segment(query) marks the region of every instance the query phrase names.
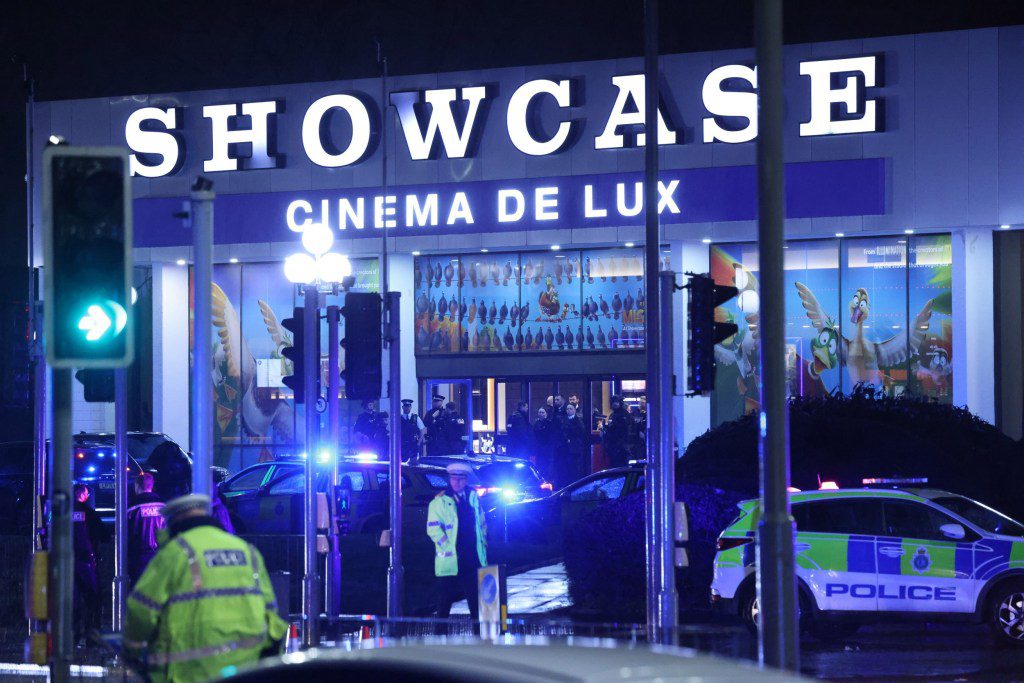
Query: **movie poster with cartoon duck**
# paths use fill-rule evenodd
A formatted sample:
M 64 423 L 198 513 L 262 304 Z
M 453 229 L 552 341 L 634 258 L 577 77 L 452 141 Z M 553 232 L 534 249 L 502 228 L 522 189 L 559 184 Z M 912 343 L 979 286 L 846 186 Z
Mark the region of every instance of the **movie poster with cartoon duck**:
M 951 280 L 951 243 L 949 235 L 922 235 L 788 242 L 785 252 L 785 284 L 787 389 L 790 396 L 816 396 L 852 390 L 860 384 L 895 395 L 908 391 L 948 402 L 952 397 Z M 724 244 L 711 246 L 711 270 L 716 282 L 737 286 L 740 294 L 715 311 L 717 319 L 737 323 L 739 332 L 716 347 L 716 391 L 713 400 L 713 423 L 718 424 L 759 408 L 760 369 L 758 339 L 758 310 L 772 303 L 760 300 L 756 244 Z

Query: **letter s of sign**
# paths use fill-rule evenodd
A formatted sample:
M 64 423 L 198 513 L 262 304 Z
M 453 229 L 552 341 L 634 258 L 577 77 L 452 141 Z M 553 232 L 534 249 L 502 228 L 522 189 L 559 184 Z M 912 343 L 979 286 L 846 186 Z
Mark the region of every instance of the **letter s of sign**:
M 317 165 L 328 168 L 341 167 L 353 164 L 364 158 L 370 145 L 372 129 L 369 113 L 365 104 L 356 96 L 345 94 L 335 94 L 319 98 L 311 104 L 304 116 L 302 126 L 302 139 L 305 152 L 308 158 Z M 338 153 L 331 153 L 325 148 L 324 137 L 329 132 L 324 124 L 325 115 L 332 109 L 342 110 L 347 114 L 351 122 L 351 137 L 347 146 Z
M 737 64 L 716 67 L 706 78 L 702 88 L 702 97 L 704 106 L 713 117 L 703 118 L 703 141 L 707 143 L 717 141 L 729 143 L 740 143 L 752 140 L 757 137 L 757 73 L 755 68 Z M 741 128 L 727 128 L 719 124 L 717 117 L 745 118 L 748 124 Z M 723 88 L 725 81 L 731 79 L 747 81 L 752 91 L 727 90 Z
M 129 158 L 130 174 L 150 178 L 161 177 L 171 174 L 180 168 L 182 157 L 180 140 L 170 132 L 178 127 L 178 110 L 174 108 L 143 107 L 131 113 L 125 125 L 125 140 L 128 147 L 134 152 Z M 156 121 L 164 127 L 165 131 L 143 129 L 143 124 L 148 121 Z M 162 158 L 158 164 L 147 164 L 145 157 L 139 155 L 157 155 Z
M 554 135 L 546 141 L 537 140 L 531 131 L 530 120 L 530 107 L 535 98 L 542 94 L 552 95 L 559 108 L 571 107 L 571 82 L 567 80 L 554 81 L 545 79 L 539 79 L 526 82 L 515 90 L 509 101 L 506 117 L 508 135 L 514 146 L 523 153 L 534 156 L 544 156 L 560 151 L 568 142 L 572 127 L 572 121 L 561 121 Z

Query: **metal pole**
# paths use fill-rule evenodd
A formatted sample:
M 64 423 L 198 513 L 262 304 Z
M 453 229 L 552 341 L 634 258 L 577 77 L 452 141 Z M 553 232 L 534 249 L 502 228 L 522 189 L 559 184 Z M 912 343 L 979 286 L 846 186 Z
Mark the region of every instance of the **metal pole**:
M 211 385 L 212 349 L 209 332 L 212 316 L 213 209 L 215 194 L 212 190 L 212 182 L 200 176 L 191 190 L 191 221 L 193 232 L 195 261 L 193 270 L 195 299 L 194 304 L 192 383 L 193 391 L 191 422 L 191 448 L 193 460 L 192 479 L 192 492 L 210 495 L 212 483 L 211 474 L 213 443 L 213 394 Z
M 785 386 L 786 378 L 784 347 L 785 322 L 783 306 L 766 306 L 760 312 L 760 355 L 762 366 L 760 428 L 761 497 L 762 517 L 758 530 L 757 547 L 758 595 L 761 618 L 759 633 L 759 657 L 763 664 L 796 672 L 799 665 L 797 599 L 794 566 L 794 521 L 790 513 L 787 489 L 789 484 L 788 411 Z M 755 4 L 756 57 L 759 83 L 758 136 L 757 146 L 759 219 L 758 227 L 761 301 L 783 301 L 784 185 L 783 143 L 782 0 L 761 0 Z
M 49 495 L 51 503 L 50 544 L 51 550 L 49 567 L 51 596 L 51 636 L 53 640 L 53 652 L 51 662 L 51 680 L 60 683 L 70 680 L 70 664 L 73 648 L 73 593 L 74 553 L 72 541 L 72 447 L 71 371 L 67 369 L 52 369 L 53 398 L 53 434 L 52 469 Z
M 329 496 L 331 496 L 330 508 L 336 511 L 336 502 L 337 488 L 340 484 L 338 463 L 340 438 L 339 405 L 340 376 L 339 359 L 340 352 L 339 331 L 339 306 L 327 306 L 328 337 L 328 395 L 327 399 L 331 464 Z M 327 588 L 326 595 L 327 613 L 331 616 L 338 616 L 341 612 L 341 555 L 337 519 L 330 520 L 330 545 L 327 566 Z
M 658 556 L 658 608 L 660 643 L 675 645 L 678 625 L 678 596 L 675 584 L 675 531 L 674 527 L 675 481 L 675 467 L 673 421 L 673 350 L 674 346 L 673 323 L 673 295 L 675 288 L 675 272 L 663 271 L 659 273 L 660 283 L 660 325 L 659 350 L 662 365 L 658 376 L 660 405 L 648 405 L 648 416 L 653 412 L 659 413 L 661 427 L 658 436 L 658 458 L 656 466 L 660 471 L 657 478 L 656 503 L 658 511 L 655 538 Z
M 647 476 L 645 529 L 647 550 L 647 622 L 649 639 L 653 642 L 667 642 L 673 631 L 664 628 L 674 622 L 675 616 L 664 613 L 672 601 L 661 591 L 659 530 L 662 526 L 659 493 L 662 489 L 663 459 L 660 454 L 662 423 L 661 373 L 664 350 L 660 347 L 661 323 L 660 234 L 657 185 L 659 169 L 658 146 L 658 6 L 657 0 L 644 0 L 645 60 L 645 168 L 644 179 L 645 239 L 645 280 L 647 307 L 645 312 L 647 381 L 645 385 L 648 403 L 646 440 Z
M 43 503 L 46 493 L 46 463 L 47 457 L 45 445 L 46 435 L 46 361 L 37 321 L 41 318 L 42 304 L 36 301 L 34 220 L 34 107 L 35 101 L 34 82 L 29 73 L 27 62 L 22 61 L 23 83 L 25 88 L 26 204 L 26 217 L 28 284 L 27 288 L 29 352 L 33 370 L 33 451 L 34 457 L 33 544 L 33 551 L 42 550 L 43 529 L 46 523 Z
M 386 300 L 387 308 L 387 341 L 389 353 L 389 375 L 388 390 L 391 415 L 391 426 L 389 434 L 389 470 L 391 483 L 389 505 L 390 531 L 387 606 L 388 618 L 397 618 L 403 616 L 404 569 L 402 557 L 402 505 L 400 433 L 399 413 L 400 409 L 400 384 L 401 380 L 400 359 L 400 292 L 388 292 Z
M 114 440 L 115 460 L 115 531 L 112 625 L 112 631 L 122 631 L 124 622 L 126 591 L 128 587 L 126 571 L 127 545 L 127 491 L 128 479 L 127 475 L 128 463 L 127 432 L 127 368 L 114 369 L 115 389 L 115 436 Z
M 402 510 L 400 416 L 401 368 L 400 337 L 400 292 L 391 292 L 388 249 L 388 230 L 385 222 L 382 232 L 382 290 L 385 294 L 385 317 L 383 338 L 388 349 L 389 369 L 388 391 L 389 405 L 389 475 L 391 484 L 389 492 L 389 508 L 390 530 L 387 604 L 388 618 L 402 617 L 404 601 L 404 568 L 402 560 Z M 389 109 L 387 84 L 388 74 L 388 63 L 379 40 L 377 46 L 378 61 L 381 65 L 381 96 L 382 118 L 381 135 L 382 195 L 386 195 L 388 183 L 386 135 Z
M 319 334 L 319 293 L 316 285 L 307 285 L 304 290 L 303 333 L 304 340 L 303 357 L 303 384 L 305 397 L 304 414 L 304 440 L 306 456 L 304 491 L 304 517 L 303 648 L 309 648 L 319 646 L 320 607 L 317 570 L 316 466 L 317 437 L 319 418 L 316 408 L 318 393 L 319 364 L 317 338 Z
M 33 337 L 32 350 L 34 394 L 33 401 L 34 496 L 33 509 L 33 548 L 37 551 L 44 549 L 43 541 L 46 519 L 44 502 L 47 492 L 46 413 L 47 401 L 47 367 L 40 334 L 32 324 L 30 333 Z M 42 309 L 42 303 L 30 300 L 30 307 Z

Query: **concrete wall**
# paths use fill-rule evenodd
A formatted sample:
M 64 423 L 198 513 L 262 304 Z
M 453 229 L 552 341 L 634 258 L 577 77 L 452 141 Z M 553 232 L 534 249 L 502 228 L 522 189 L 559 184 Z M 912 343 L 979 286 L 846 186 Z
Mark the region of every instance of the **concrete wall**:
M 184 447 L 189 443 L 189 365 L 189 308 L 188 269 L 172 264 L 153 264 L 153 382 L 154 430 L 165 434 Z

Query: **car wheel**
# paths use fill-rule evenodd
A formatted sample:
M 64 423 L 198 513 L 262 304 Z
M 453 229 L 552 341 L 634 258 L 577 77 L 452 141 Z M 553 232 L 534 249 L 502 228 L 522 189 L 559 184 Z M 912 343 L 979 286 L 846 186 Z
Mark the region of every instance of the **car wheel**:
M 749 589 L 745 591 L 740 601 L 740 616 L 744 624 L 750 632 L 756 634 L 759 624 L 759 614 L 760 612 L 759 601 L 755 590 L 752 585 Z
M 756 633 L 759 626 L 760 607 L 754 584 L 752 580 L 746 589 L 745 588 L 739 601 L 739 614 L 743 622 L 752 633 Z M 802 591 L 798 591 L 799 595 L 798 614 L 798 623 L 803 624 L 805 620 L 805 614 L 809 620 L 811 611 Z
M 1015 580 L 1006 582 L 996 587 L 992 592 L 989 598 L 988 620 L 998 641 L 1004 645 L 1024 646 L 1024 581 Z

